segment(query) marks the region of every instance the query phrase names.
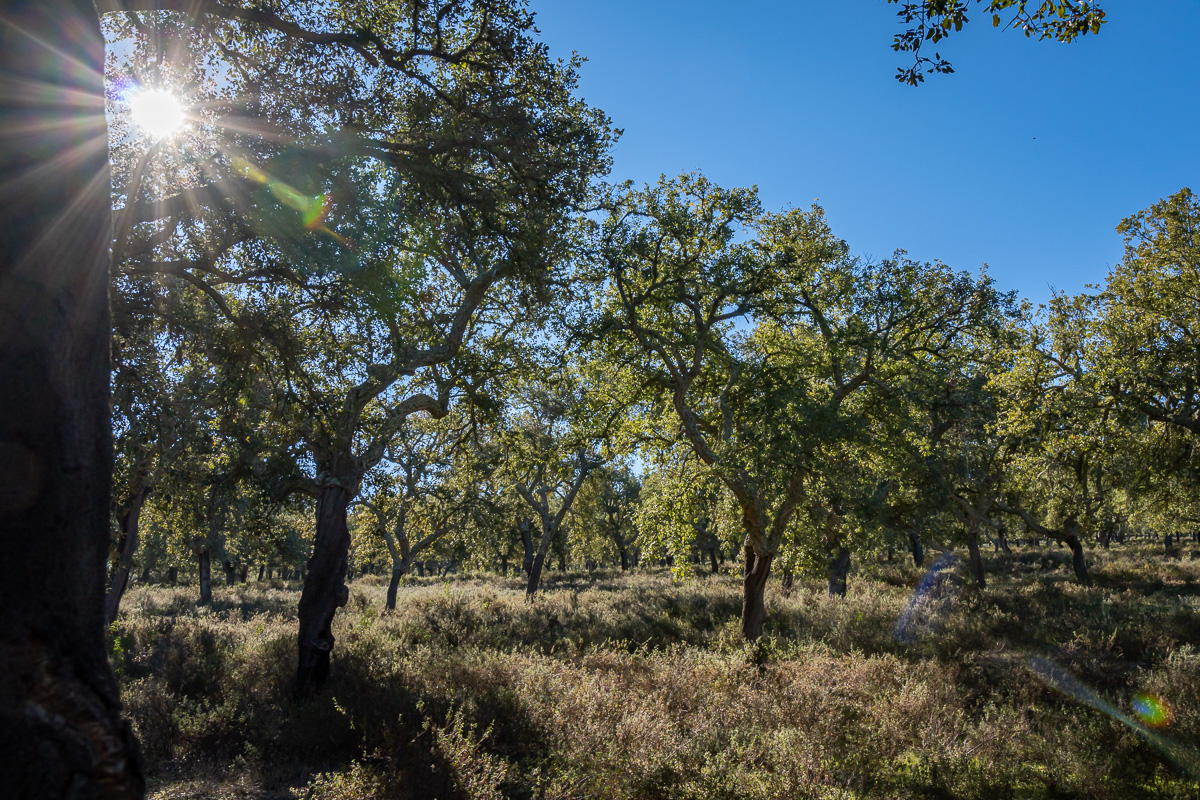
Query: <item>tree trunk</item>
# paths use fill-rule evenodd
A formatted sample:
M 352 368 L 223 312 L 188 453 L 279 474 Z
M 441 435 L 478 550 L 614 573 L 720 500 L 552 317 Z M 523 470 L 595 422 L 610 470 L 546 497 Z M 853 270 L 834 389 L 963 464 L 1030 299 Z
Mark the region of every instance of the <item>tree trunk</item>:
M 120 602 L 127 587 L 133 558 L 138 548 L 140 513 L 150 489 L 144 488 L 135 495 L 121 517 L 121 546 L 111 583 L 105 601 L 105 622 L 110 625 L 117 619 Z
M 1003 525 L 1000 525 L 997 531 L 997 549 L 1010 556 L 1012 553 L 1007 537 L 1006 531 Z
M 148 566 L 143 569 L 140 579 L 140 583 L 144 585 L 150 583 L 151 577 L 150 569 Z
M 1072 564 L 1075 575 L 1080 582 L 1086 584 L 1090 583 L 1090 579 L 1079 534 L 1080 528 L 1077 520 L 1073 517 L 1068 517 L 1064 525 L 1064 539 L 1072 554 Z
M 828 576 L 828 595 L 844 597 L 847 591 L 848 573 L 851 563 L 851 554 L 847 547 L 841 546 L 836 557 L 831 560 Z
M 342 485 L 328 485 L 322 489 L 317 502 L 316 533 L 312 556 L 307 563 L 307 572 L 299 605 L 298 662 L 295 692 L 297 697 L 306 697 L 322 686 L 329 676 L 331 651 L 334 643 L 331 626 L 334 613 L 348 601 L 349 591 L 343 580 L 346 573 L 350 539 L 347 521 L 347 507 L 351 499 L 349 491 Z
M 415 561 L 414 564 L 417 571 L 418 577 L 425 577 L 425 561 Z
M 266 579 L 270 582 L 273 578 L 273 567 L 269 566 L 266 569 Z
M 198 552 L 199 570 L 199 605 L 206 605 L 211 604 L 212 599 L 211 578 L 211 554 L 209 549 L 206 547 Z
M 535 552 L 533 544 L 531 531 L 532 527 L 532 521 L 528 519 L 522 519 L 518 521 L 518 528 L 521 534 L 524 549 L 523 570 L 530 577 L 535 557 Z
M 260 565 L 257 576 L 257 581 L 261 583 L 264 579 L 265 569 L 265 565 Z
M 502 577 L 507 577 L 508 571 L 508 557 L 506 553 L 500 557 Z
M 620 548 L 619 551 L 620 561 L 620 565 L 622 572 L 628 571 L 628 563 L 627 550 L 624 548 Z
M 789 569 L 785 567 L 782 571 L 781 582 L 781 594 L 785 597 L 790 597 L 793 591 L 794 585 L 794 573 Z
M 719 570 L 716 553 L 716 547 L 711 547 L 707 549 L 710 561 L 710 574 L 718 574 Z
M 527 584 L 527 599 L 531 601 L 539 587 L 541 574 L 545 559 L 544 553 L 538 552 L 535 557 L 529 573 Z
M 167 575 L 167 583 L 173 586 L 177 584 L 178 578 L 178 568 L 174 566 L 168 568 Z
M 248 566 L 244 564 L 241 567 L 238 578 L 239 581 L 244 584 L 247 583 L 248 577 Z
M 222 561 L 222 565 L 224 572 L 227 586 L 232 586 L 236 584 L 237 580 L 236 572 L 232 563 L 227 560 Z
M 981 588 L 986 588 L 986 578 L 978 541 L 978 522 L 973 520 L 968 525 L 967 543 L 971 568 L 977 584 Z
M 105 565 L 109 554 L 112 441 L 109 397 L 111 328 L 108 305 L 111 201 L 103 86 L 104 42 L 92 0 L 6 0 L 0 8 L 0 204 L 5 218 L 0 250 L 0 543 L 6 566 L 0 573 L 0 785 L 5 797 L 17 799 L 140 798 L 145 789 L 131 728 L 120 716 L 120 700 L 105 648 Z
M 765 616 L 765 588 L 770 569 L 772 555 L 757 555 L 748 543 L 745 548 L 745 563 L 743 585 L 742 631 L 745 638 L 749 641 L 755 641 L 762 635 Z
M 399 583 L 404 572 L 403 568 L 399 566 L 393 566 L 388 589 L 385 608 L 388 611 L 394 611 L 396 607 L 396 601 Z
M 558 557 L 559 565 L 559 571 L 563 573 L 567 572 L 566 562 L 566 558 L 564 553 L 560 553 Z
M 922 543 L 915 528 L 909 530 L 908 534 L 913 561 L 915 566 L 919 568 L 924 566 L 925 560 L 925 555 Z

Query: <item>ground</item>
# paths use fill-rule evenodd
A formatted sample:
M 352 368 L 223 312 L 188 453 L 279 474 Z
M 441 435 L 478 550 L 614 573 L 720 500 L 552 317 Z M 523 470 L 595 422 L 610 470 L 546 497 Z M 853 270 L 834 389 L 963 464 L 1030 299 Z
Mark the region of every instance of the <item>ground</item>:
M 1200 798 L 1200 550 L 1189 545 L 1172 555 L 1142 543 L 1089 552 L 1093 585 L 1075 583 L 1066 550 L 1026 550 L 989 560 L 989 588 L 977 591 L 960 565 L 922 592 L 922 571 L 900 563 L 859 563 L 846 598 L 827 598 L 819 581 L 799 581 L 791 597 L 782 597 L 776 580 L 768 587 L 766 637 L 752 646 L 739 638 L 740 576 L 718 574 L 675 585 L 667 572 L 550 573 L 542 596 L 527 604 L 521 580 L 488 575 L 415 580 L 401 588 L 396 614 L 382 614 L 385 579 L 369 577 L 351 584 L 351 601 L 335 620 L 334 678 L 316 699 L 299 704 L 290 698 L 298 585 L 274 582 L 215 588 L 212 608 L 196 608 L 194 587 L 135 587 L 111 636 L 112 654 L 156 798 L 711 798 L 1069 798 Z

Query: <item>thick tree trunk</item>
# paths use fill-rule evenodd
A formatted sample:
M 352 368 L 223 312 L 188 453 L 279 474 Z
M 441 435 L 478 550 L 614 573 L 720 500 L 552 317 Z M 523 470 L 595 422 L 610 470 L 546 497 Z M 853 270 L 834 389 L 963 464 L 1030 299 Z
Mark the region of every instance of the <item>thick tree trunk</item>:
M 841 545 L 836 556 L 831 559 L 828 575 L 828 595 L 844 597 L 847 591 L 848 573 L 851 563 L 851 557 L 849 549 Z
M 312 557 L 309 559 L 299 607 L 298 662 L 295 692 L 298 697 L 305 697 L 321 687 L 329 676 L 331 651 L 334 643 L 331 626 L 334 613 L 348 601 L 349 591 L 343 580 L 347 570 L 347 559 L 350 539 L 347 521 L 347 507 L 351 499 L 349 491 L 342 485 L 330 485 L 323 488 L 318 499 L 316 533 Z
M 785 568 L 782 570 L 781 583 L 781 594 L 785 597 L 790 597 L 794 587 L 794 573 L 789 569 Z
M 545 559 L 544 553 L 537 553 L 533 561 L 529 574 L 527 585 L 527 599 L 531 600 L 534 596 L 539 588 L 541 575 Z
M 211 555 L 210 550 L 206 547 L 201 550 L 197 553 L 199 566 L 199 605 L 205 605 L 211 604 L 212 600 L 211 575 Z
M 1072 562 L 1073 570 L 1077 578 L 1081 583 L 1088 584 L 1090 580 L 1079 533 L 1080 527 L 1077 520 L 1073 517 L 1069 517 L 1064 524 L 1064 539 L 1072 554 Z
M 6 569 L 0 570 L 0 795 L 15 800 L 139 798 L 145 793 L 135 739 L 120 715 L 120 701 L 105 648 L 105 567 L 110 546 L 111 439 L 109 347 L 111 330 L 108 308 L 111 205 L 103 83 L 104 42 L 92 0 L 5 0 L 0 7 L 0 203 L 5 223 L 0 242 L 0 543 Z
M 399 566 L 393 566 L 387 593 L 385 609 L 388 611 L 394 611 L 396 607 L 396 602 L 399 584 L 404 572 L 403 568 Z
M 924 566 L 925 560 L 925 555 L 922 543 L 916 529 L 909 529 L 908 536 L 914 565 L 919 568 Z
M 134 496 L 121 518 L 121 545 L 111 582 L 105 601 L 105 620 L 110 626 L 117 618 L 120 602 L 127 587 L 133 559 L 138 547 L 140 512 L 149 493 L 149 488 L 141 490 Z
M 755 641 L 762 635 L 765 618 L 765 588 L 770 569 L 772 555 L 757 555 L 748 543 L 745 548 L 745 561 L 743 587 L 742 632 L 747 641 Z
M 229 560 L 222 561 L 222 565 L 224 572 L 227 586 L 231 586 L 235 585 L 237 581 L 237 577 L 235 569 L 233 565 Z
M 977 584 L 980 588 L 986 588 L 986 577 L 979 547 L 978 536 L 978 523 L 973 522 L 968 525 L 967 543 L 971 568 Z

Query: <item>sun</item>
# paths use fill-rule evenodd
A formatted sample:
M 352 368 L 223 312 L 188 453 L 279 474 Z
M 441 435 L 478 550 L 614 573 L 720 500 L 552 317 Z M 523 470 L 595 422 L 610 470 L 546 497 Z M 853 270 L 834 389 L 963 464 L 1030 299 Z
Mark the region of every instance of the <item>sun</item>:
M 156 139 L 167 137 L 181 129 L 186 120 L 183 104 L 177 96 L 165 90 L 159 89 L 145 89 L 134 94 L 128 99 L 133 120 L 144 132 Z

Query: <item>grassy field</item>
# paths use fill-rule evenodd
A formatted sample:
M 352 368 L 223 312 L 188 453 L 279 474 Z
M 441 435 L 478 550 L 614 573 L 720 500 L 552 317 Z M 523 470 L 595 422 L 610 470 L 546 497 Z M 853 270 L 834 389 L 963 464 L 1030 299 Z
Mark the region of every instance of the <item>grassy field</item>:
M 290 699 L 298 586 L 276 583 L 217 588 L 212 608 L 196 608 L 193 587 L 132 589 L 111 638 L 113 658 L 157 798 L 845 798 L 1200 798 L 1200 554 L 1190 544 L 1174 559 L 1146 545 L 1091 552 L 1093 586 L 1073 583 L 1065 550 L 1027 551 L 992 561 L 989 588 L 980 592 L 959 575 L 950 575 L 905 615 L 923 573 L 903 565 L 865 565 L 853 576 L 846 599 L 827 599 L 819 582 L 799 582 L 789 599 L 768 587 L 767 637 L 748 646 L 739 637 L 740 577 L 719 575 L 676 586 L 665 573 L 550 573 L 543 597 L 528 605 L 518 580 L 486 576 L 414 580 L 401 590 L 396 614 L 381 615 L 386 585 L 371 577 L 352 584 L 350 603 L 335 620 L 334 678 L 318 699 L 301 704 Z M 1155 731 L 1123 723 L 1116 715 L 1136 716 L 1135 695 L 1159 697 L 1173 712 Z

